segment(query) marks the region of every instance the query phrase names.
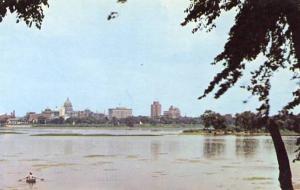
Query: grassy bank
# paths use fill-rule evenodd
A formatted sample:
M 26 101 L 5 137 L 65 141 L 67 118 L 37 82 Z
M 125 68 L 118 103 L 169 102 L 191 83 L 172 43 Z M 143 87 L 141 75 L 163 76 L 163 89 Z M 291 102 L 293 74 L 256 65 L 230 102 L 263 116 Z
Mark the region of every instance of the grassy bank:
M 37 128 L 96 128 L 115 129 L 140 129 L 138 128 L 145 129 L 177 129 L 181 128 L 192 129 L 199 129 L 203 128 L 203 125 L 183 124 L 161 124 L 153 125 L 149 124 L 135 125 L 134 127 L 130 127 L 125 125 L 121 125 L 101 124 L 74 124 L 76 125 L 68 124 L 33 124 L 32 127 Z
M 227 135 L 246 136 L 268 136 L 270 135 L 269 132 L 263 130 L 259 131 L 242 131 L 226 130 L 214 130 L 212 131 L 200 129 L 187 129 L 189 130 L 184 130 L 182 133 L 182 135 L 210 135 L 214 136 L 221 135 Z M 283 130 L 280 130 L 282 136 L 300 136 L 300 133 L 297 133 L 297 132 L 285 129 L 281 129 Z
M 85 130 L 94 129 L 102 129 L 129 130 L 133 130 L 144 129 L 154 131 L 158 131 L 166 129 L 167 130 L 177 129 L 182 131 L 181 135 L 225 135 L 248 136 L 269 136 L 269 132 L 265 130 L 255 130 L 251 131 L 251 130 L 242 131 L 234 130 L 238 127 L 232 126 L 226 129 L 214 130 L 204 130 L 202 125 L 196 124 L 198 125 L 186 124 L 163 124 L 153 125 L 149 124 L 137 125 L 133 127 L 129 127 L 125 125 L 116 125 L 118 126 L 107 124 L 78 124 L 74 125 L 70 124 L 35 124 L 31 126 L 34 128 L 43 129 L 49 128 L 47 129 L 87 129 Z M 284 136 L 300 136 L 300 133 L 282 128 L 281 133 Z M 62 134 L 60 136 L 89 136 L 87 135 L 77 134 L 71 133 L 73 134 Z M 59 136 L 60 134 L 44 134 L 42 135 L 47 136 Z M 12 132 L 7 132 L 2 131 L 2 135 L 4 133 L 8 134 Z M 102 135 L 96 134 L 98 136 L 109 136 L 105 134 Z M 93 135 L 88 135 L 91 136 Z
M 116 137 L 131 136 L 135 137 L 136 135 L 137 137 L 144 136 L 161 136 L 163 135 L 146 134 L 133 134 L 129 135 L 125 134 L 118 135 L 110 134 L 87 134 L 71 133 L 58 133 L 60 134 L 54 133 L 47 133 L 43 134 L 39 134 L 29 135 L 32 136 L 37 136 L 44 137 L 42 136 L 48 137 L 52 137 L 50 136 L 57 137 L 55 136 L 59 137 L 63 136 L 64 137 Z

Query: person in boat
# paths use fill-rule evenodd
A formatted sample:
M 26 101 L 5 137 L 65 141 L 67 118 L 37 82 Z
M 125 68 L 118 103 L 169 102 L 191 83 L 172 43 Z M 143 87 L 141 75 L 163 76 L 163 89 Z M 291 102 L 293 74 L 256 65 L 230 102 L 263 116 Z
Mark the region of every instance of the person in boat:
M 29 172 L 29 175 L 25 178 L 28 180 L 34 180 L 36 177 L 33 176 L 32 172 Z
M 19 180 L 19 181 L 23 181 L 21 180 L 26 179 L 26 182 L 29 183 L 36 183 L 36 179 L 38 179 L 42 181 L 44 181 L 44 179 L 42 178 L 38 178 L 40 177 L 33 176 L 32 172 L 29 172 L 29 175 L 24 178 Z

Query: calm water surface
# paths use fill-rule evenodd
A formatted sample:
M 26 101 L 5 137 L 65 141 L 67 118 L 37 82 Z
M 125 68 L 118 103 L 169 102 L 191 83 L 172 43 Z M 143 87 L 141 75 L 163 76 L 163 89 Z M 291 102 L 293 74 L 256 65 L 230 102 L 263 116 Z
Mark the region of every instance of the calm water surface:
M 251 190 L 256 189 L 267 190 L 280 189 L 277 181 L 278 171 L 276 158 L 272 142 L 270 137 L 260 136 L 261 137 L 211 136 L 199 136 L 177 135 L 180 131 L 176 130 L 155 131 L 147 130 L 115 130 L 93 129 L 86 130 L 78 129 L 0 129 L 0 132 L 7 131 L 20 132 L 24 134 L 0 134 L 0 190 L 12 189 L 65 190 L 69 189 L 76 190 L 98 189 L 105 190 L 161 190 L 211 190 L 226 189 L 231 190 L 236 189 Z M 134 136 L 102 137 L 30 136 L 34 134 L 41 134 L 44 133 L 121 134 L 160 134 L 164 136 Z M 17 180 L 27 175 L 30 170 L 36 175 L 45 179 L 32 186 L 26 184 Z M 290 157 L 294 156 L 293 152 L 296 148 L 294 144 L 297 137 L 285 137 L 285 141 Z M 292 164 L 295 185 L 300 186 L 300 163 Z

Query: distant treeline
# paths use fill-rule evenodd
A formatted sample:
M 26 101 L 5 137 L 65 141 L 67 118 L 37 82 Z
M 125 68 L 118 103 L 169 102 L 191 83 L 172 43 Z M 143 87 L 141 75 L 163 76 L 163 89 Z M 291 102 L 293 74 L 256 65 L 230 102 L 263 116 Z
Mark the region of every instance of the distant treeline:
M 39 124 L 45 124 L 45 122 L 48 124 L 68 124 L 72 125 L 87 124 L 105 124 L 115 126 L 128 126 L 132 127 L 147 124 L 156 126 L 157 125 L 166 125 L 173 124 L 185 126 L 186 125 L 202 125 L 206 128 L 215 129 L 227 129 L 229 128 L 239 130 L 251 130 L 264 129 L 263 122 L 261 117 L 251 111 L 247 111 L 233 115 L 229 114 L 222 115 L 222 114 L 209 110 L 208 110 L 198 117 L 189 117 L 171 118 L 163 116 L 156 118 L 152 118 L 145 116 L 137 116 L 121 119 L 104 117 L 98 118 L 92 116 L 83 118 L 67 118 L 69 119 L 58 118 L 46 121 L 42 120 Z M 283 128 L 295 131 L 300 133 L 300 115 L 286 114 L 282 114 L 273 116 L 277 123 Z
M 202 125 L 202 122 L 200 117 L 188 117 L 172 118 L 161 116 L 163 117 L 156 118 L 152 118 L 145 116 L 135 116 L 121 119 L 104 117 L 102 118 L 97 118 L 90 116 L 91 117 L 80 118 L 72 117 L 65 120 L 64 118 L 58 118 L 50 120 L 44 121 L 46 120 L 40 120 L 39 119 L 38 124 L 87 124 L 106 124 L 110 125 L 117 126 L 123 125 L 133 127 L 137 125 L 149 124 L 150 125 L 166 125 L 170 124 L 195 125 Z

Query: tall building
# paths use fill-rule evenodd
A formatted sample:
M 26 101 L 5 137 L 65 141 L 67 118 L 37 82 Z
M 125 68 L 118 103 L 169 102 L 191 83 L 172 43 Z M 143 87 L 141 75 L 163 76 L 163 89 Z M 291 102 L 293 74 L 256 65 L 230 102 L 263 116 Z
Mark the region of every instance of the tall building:
M 71 114 L 73 111 L 73 107 L 71 102 L 68 97 L 67 100 L 65 102 L 63 107 L 65 108 L 65 113 L 69 115 L 71 115 Z
M 152 105 L 151 103 L 151 118 L 159 118 L 161 115 L 161 105 L 158 101 L 154 101 Z
M 67 98 L 67 99 L 64 103 L 64 104 L 60 110 L 59 116 L 66 118 L 64 119 L 71 117 L 73 112 L 73 107 L 71 102 L 69 98 Z
M 115 108 L 111 108 L 108 110 L 109 118 L 115 118 L 120 119 L 130 117 L 132 116 L 132 109 L 124 108 L 126 107 L 117 107 Z
M 181 114 L 179 108 L 172 106 L 170 106 L 169 110 L 164 112 L 164 116 L 174 119 L 181 117 Z

